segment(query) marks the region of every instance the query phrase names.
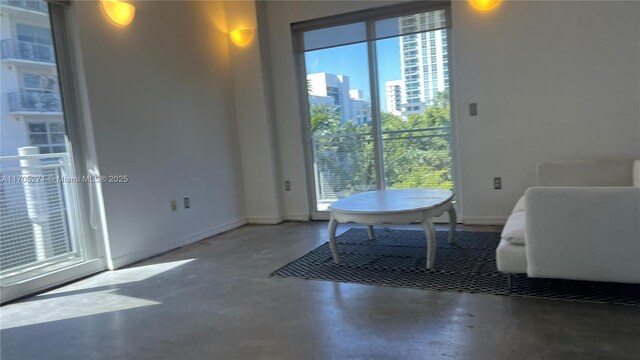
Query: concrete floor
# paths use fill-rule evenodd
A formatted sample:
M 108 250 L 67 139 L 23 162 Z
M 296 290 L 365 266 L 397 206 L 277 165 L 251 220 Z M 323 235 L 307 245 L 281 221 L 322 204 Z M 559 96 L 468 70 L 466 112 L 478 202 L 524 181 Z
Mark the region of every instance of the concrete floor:
M 246 226 L 119 271 L 103 273 L 61 288 L 2 307 L 0 321 L 0 354 L 2 359 L 212 359 L 511 359 L 640 359 L 640 309 L 627 306 L 592 304 L 393 288 L 292 279 L 269 278 L 268 274 L 326 241 L 326 222 L 312 223 L 287 223 L 276 226 Z

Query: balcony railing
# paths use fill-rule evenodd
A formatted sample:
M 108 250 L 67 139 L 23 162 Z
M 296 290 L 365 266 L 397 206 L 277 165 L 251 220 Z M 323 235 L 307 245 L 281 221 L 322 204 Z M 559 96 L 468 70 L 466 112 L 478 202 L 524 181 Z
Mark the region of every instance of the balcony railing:
M 1 55 L 2 59 L 12 59 L 42 62 L 54 64 L 55 60 L 54 48 L 50 45 L 41 44 L 11 39 L 5 39 L 0 42 Z
M 62 109 L 61 98 L 59 94 L 49 93 L 39 93 L 19 92 L 17 93 L 9 93 L 8 96 L 10 112 L 50 112 L 61 113 Z
M 451 176 L 451 131 L 450 126 L 401 130 L 386 130 L 382 132 L 387 188 L 407 187 L 411 177 L 419 173 L 421 187 L 448 188 L 452 187 Z M 373 148 L 373 135 L 369 133 L 342 133 L 313 136 L 313 151 L 316 168 L 316 193 L 319 209 L 338 199 L 358 192 L 376 190 L 375 183 Z
M 28 271 L 32 272 L 39 268 L 50 267 L 54 264 L 78 257 L 77 247 L 72 240 L 68 219 L 70 202 L 67 184 L 59 180 L 71 175 L 68 153 L 52 154 L 37 154 L 37 148 L 27 147 L 32 155 L 5 156 L 0 158 L 0 232 L 0 282 L 6 284 L 8 278 L 15 278 Z
M 34 11 L 46 14 L 48 14 L 48 7 L 46 2 L 41 0 L 0 0 L 0 4 L 4 6 L 10 6 L 23 9 Z
M 356 132 L 352 133 L 343 133 L 324 135 L 313 135 L 314 154 L 316 167 L 316 182 L 317 202 L 327 205 L 336 200 L 361 191 L 375 190 L 375 176 L 373 168 L 365 166 L 373 161 L 373 153 L 370 148 L 373 143 L 372 133 Z

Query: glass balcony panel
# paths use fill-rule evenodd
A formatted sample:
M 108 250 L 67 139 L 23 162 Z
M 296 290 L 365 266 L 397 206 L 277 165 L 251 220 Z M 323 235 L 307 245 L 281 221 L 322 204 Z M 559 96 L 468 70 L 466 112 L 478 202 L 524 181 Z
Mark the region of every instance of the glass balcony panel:
M 8 93 L 9 103 L 9 108 L 10 112 L 56 112 L 54 113 L 62 112 L 61 98 L 59 94 L 51 93 L 22 92 L 18 93 Z
M 53 47 L 52 45 L 42 44 L 31 42 L 12 39 L 5 39 L 0 42 L 1 54 L 1 59 L 10 59 L 32 61 L 55 64 L 55 57 Z
M 48 14 L 48 7 L 45 1 L 38 0 L 0 0 L 0 5 L 13 7 Z

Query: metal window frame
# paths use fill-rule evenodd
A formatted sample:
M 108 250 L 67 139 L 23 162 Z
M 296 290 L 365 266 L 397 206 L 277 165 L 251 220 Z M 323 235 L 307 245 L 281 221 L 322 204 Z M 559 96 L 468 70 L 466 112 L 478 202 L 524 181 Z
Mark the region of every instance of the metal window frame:
M 87 161 L 90 157 L 89 144 L 87 140 L 87 119 L 83 118 L 83 107 L 81 101 L 82 97 L 80 91 L 79 75 L 80 67 L 75 56 L 78 50 L 78 41 L 75 37 L 72 9 L 73 2 L 64 0 L 45 0 L 49 5 L 49 9 L 53 38 L 53 44 L 57 61 L 57 76 L 65 119 L 64 124 L 66 128 L 67 136 L 70 140 L 66 146 L 72 162 L 73 176 L 82 177 L 91 176 Z M 81 235 L 84 239 L 84 248 L 86 260 L 99 259 L 106 269 L 105 256 L 105 249 L 101 245 L 105 241 L 101 230 L 93 228 L 90 221 L 91 211 L 97 211 L 94 207 L 93 194 L 90 188 L 94 184 L 76 184 L 74 191 L 81 211 L 78 211 Z
M 72 29 L 74 28 L 73 17 L 70 13 L 73 3 L 66 1 L 47 1 L 49 5 L 49 15 L 56 61 L 56 74 L 61 97 L 67 136 L 70 140 L 66 145 L 69 160 L 73 174 L 64 174 L 68 176 L 81 177 L 89 175 L 88 162 L 89 147 L 86 136 L 87 125 L 81 115 L 83 114 L 77 72 L 80 68 L 77 56 L 78 47 Z M 83 261 L 69 265 L 63 264 L 61 268 L 16 283 L 1 287 L 0 296 L 0 304 L 107 269 L 106 257 L 107 247 L 103 248 L 100 244 L 104 244 L 103 229 L 93 229 L 90 219 L 93 203 L 89 186 L 65 183 L 64 190 L 78 210 L 68 214 L 69 231 L 77 231 L 75 235 L 79 240 L 73 252 L 83 254 Z
M 415 1 L 397 5 L 391 5 L 298 22 L 291 24 L 295 69 L 297 81 L 302 136 L 307 190 L 310 218 L 314 220 L 328 220 L 330 214 L 326 211 L 318 211 L 317 206 L 316 165 L 314 159 L 313 141 L 311 134 L 309 112 L 310 106 L 307 95 L 305 55 L 303 32 L 360 22 L 364 22 L 367 29 L 367 50 L 371 99 L 372 136 L 374 140 L 374 158 L 377 178 L 376 185 L 379 190 L 385 188 L 385 176 L 382 152 L 383 152 L 379 97 L 378 86 L 377 55 L 375 51 L 375 44 L 377 40 L 421 33 L 426 31 L 418 31 L 400 35 L 377 38 L 375 32 L 375 22 L 381 20 L 424 12 L 445 10 L 446 26 L 427 31 L 443 30 L 447 32 L 447 61 L 450 73 L 452 72 L 451 49 L 452 38 L 451 33 L 452 22 L 451 11 L 451 1 Z M 451 106 L 451 138 L 452 174 L 454 178 L 454 191 L 458 192 L 460 188 L 459 177 L 459 162 L 457 158 L 457 129 L 453 102 L 454 95 L 452 77 L 449 75 L 449 99 Z M 362 41 L 314 49 L 309 51 L 314 51 L 339 46 L 351 45 Z M 460 208 L 460 197 L 457 196 L 456 207 Z M 461 213 L 458 220 L 462 220 Z
M 301 34 L 295 42 L 294 47 L 294 51 L 312 51 L 367 42 L 417 34 L 425 32 L 424 30 L 404 33 L 400 35 L 382 36 L 377 36 L 375 32 L 375 22 L 387 19 L 416 14 L 416 13 L 443 10 L 445 11 L 445 26 L 441 26 L 427 31 L 443 30 L 451 27 L 451 1 L 415 1 L 399 5 L 386 6 L 320 18 L 290 24 L 292 32 Z M 366 29 L 366 39 L 362 41 L 355 41 L 347 42 L 336 45 L 317 47 L 310 49 L 304 49 L 304 39 L 301 33 L 311 31 L 345 25 L 353 24 L 355 23 L 365 23 Z M 373 32 L 368 28 L 373 25 Z
M 379 7 L 352 12 L 293 23 L 291 25 L 291 30 L 295 32 L 308 31 L 359 22 L 374 21 L 382 20 L 422 12 L 435 11 L 440 9 L 447 10 L 448 14 L 446 19 L 449 25 L 451 22 L 450 11 L 451 5 L 451 1 L 414 1 L 410 2 Z

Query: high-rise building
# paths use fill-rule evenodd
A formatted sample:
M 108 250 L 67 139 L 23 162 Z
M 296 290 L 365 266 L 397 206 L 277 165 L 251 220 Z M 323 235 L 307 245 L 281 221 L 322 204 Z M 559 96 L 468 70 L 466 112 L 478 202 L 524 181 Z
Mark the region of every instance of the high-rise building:
M 17 148 L 25 146 L 37 146 L 41 153 L 65 152 L 65 128 L 63 122 L 61 98 L 59 90 L 55 57 L 48 13 L 47 3 L 43 1 L 8 1 L 2 1 L 0 9 L 2 16 L 0 31 L 2 38 L 0 42 L 2 67 L 1 71 L 2 87 L 0 95 L 2 99 L 0 126 L 2 148 L 0 153 L 4 156 L 17 155 Z
M 393 114 L 398 116 L 402 115 L 403 106 L 406 102 L 404 80 L 394 80 L 385 82 L 386 98 L 386 111 Z
M 37 179 L 41 175 L 48 179 L 67 168 L 61 154 L 66 152 L 66 134 L 47 2 L 31 0 L 0 0 L 0 56 L 2 65 L 0 69 L 0 157 L 3 177 L 26 176 L 30 179 Z M 16 268 L 40 262 L 69 253 L 71 249 L 69 224 L 66 217 L 67 195 L 61 184 L 50 181 L 37 181 L 31 184 L 13 180 L 3 180 L 0 186 L 0 261 L 0 272 Z M 51 158 L 38 160 L 38 154 L 52 154 Z M 11 158 L 20 155 L 20 161 Z
M 406 115 L 424 112 L 424 106 L 429 106 L 437 97 L 440 92 L 448 91 L 449 85 L 447 33 L 445 29 L 436 30 L 445 24 L 446 20 L 444 11 L 403 16 L 400 20 L 400 33 L 407 34 L 400 37 L 400 53 L 402 80 L 386 81 L 387 111 L 397 115 Z M 401 96 L 397 96 L 400 91 Z
M 364 99 L 364 95 L 362 90 L 358 89 L 350 89 L 349 92 L 351 105 L 352 115 L 353 119 L 355 123 L 360 125 L 364 124 L 369 123 L 371 119 L 370 115 L 371 109 L 370 110 L 371 105 L 368 100 Z
M 338 75 L 322 72 L 322 73 L 307 74 L 308 92 L 308 96 L 310 105 L 333 105 L 340 114 L 343 122 L 350 120 L 357 124 L 362 124 L 370 122 L 371 117 L 370 102 L 363 98 L 363 91 L 359 89 L 350 89 L 350 83 L 349 76 L 345 75 Z
M 428 105 L 436 99 L 438 93 L 448 90 L 448 55 L 446 30 L 437 30 L 433 31 L 425 31 L 400 37 L 402 77 L 405 83 L 406 98 L 407 104 L 418 103 Z M 401 33 L 408 33 L 415 32 L 425 29 L 434 29 L 445 23 L 445 11 L 425 13 L 402 17 L 400 21 Z

